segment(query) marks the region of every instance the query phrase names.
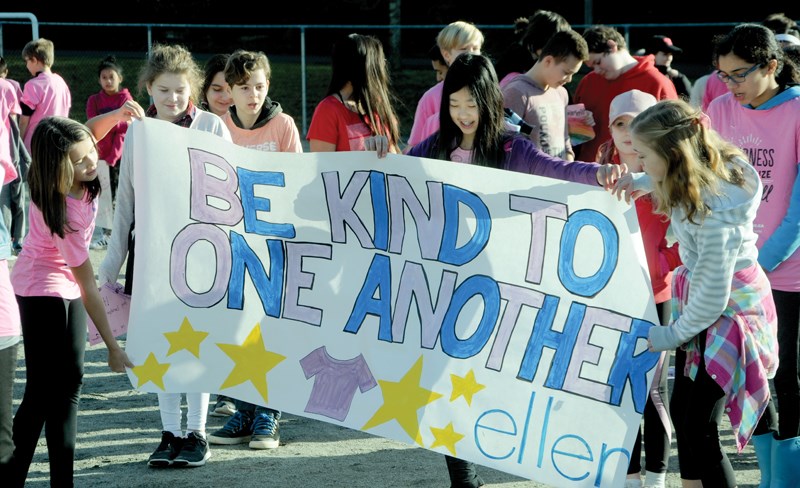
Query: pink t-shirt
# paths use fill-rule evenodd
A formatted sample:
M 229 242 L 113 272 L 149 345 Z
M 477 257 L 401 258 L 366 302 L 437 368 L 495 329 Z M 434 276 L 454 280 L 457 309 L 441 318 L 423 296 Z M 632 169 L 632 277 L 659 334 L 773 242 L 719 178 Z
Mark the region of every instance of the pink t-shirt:
M 9 182 L 18 177 L 12 160 L 11 143 L 11 128 L 10 115 L 19 115 L 21 111 L 15 88 L 11 83 L 4 79 L 0 78 L 0 164 L 5 170 L 5 181 L 0 180 L 0 184 Z
M 754 110 L 743 106 L 728 92 L 713 100 L 707 110 L 713 127 L 725 138 L 746 152 L 751 163 L 759 174 L 764 187 L 762 199 L 754 221 L 754 230 L 758 235 L 757 246 L 759 250 L 781 223 L 788 210 L 792 191 L 798 172 L 800 155 L 800 98 L 794 98 L 764 110 Z M 783 291 L 800 291 L 800 250 L 797 250 L 768 275 L 772 288 Z
M 15 298 L 15 294 L 9 276 L 9 269 L 7 260 L 0 260 L 0 339 L 17 336 L 21 335 L 20 318 L 18 306 Z
M 233 142 L 238 145 L 268 152 L 289 152 L 302 153 L 303 151 L 298 130 L 292 117 L 284 113 L 278 114 L 263 126 L 255 129 L 243 129 L 236 126 L 229 111 L 221 117 L 230 131 Z
M 9 270 L 7 259 L 0 259 L 0 344 L 1 346 L 4 338 L 6 338 L 20 335 L 20 319 L 18 305 L 14 296 L 14 291 L 10 281 Z M 0 166 L 0 182 L 4 179 L 4 170 Z M 7 249 L 5 253 L 11 253 Z
M 521 74 L 523 74 L 519 72 L 511 72 L 506 75 L 499 81 L 499 85 L 501 89 L 501 90 L 507 86 L 511 80 L 512 80 Z
M 421 142 L 439 130 L 439 114 L 441 106 L 441 99 L 443 91 L 443 82 L 439 82 L 424 93 L 417 104 L 414 120 L 410 135 L 408 140 L 408 144 L 413 146 Z
M 22 99 L 22 90 L 18 81 L 8 78 L 4 78 L 5 80 L 13 85 L 18 99 Z
M 701 107 L 703 111 L 707 110 L 711 102 L 716 98 L 724 94 L 729 92 L 726 84 L 718 78 L 716 70 L 711 74 L 707 80 L 703 94 L 702 103 Z
M 16 294 L 22 296 L 49 296 L 76 299 L 81 296 L 79 287 L 70 268 L 82 265 L 89 257 L 89 245 L 91 241 L 97 209 L 96 200 L 89 202 L 86 198 L 78 199 L 67 197 L 67 227 L 75 231 L 71 232 L 66 229 L 63 239 L 51 233 L 44 221 L 42 213 L 34 203 L 30 202 L 29 213 L 29 232 L 26 237 L 24 246 L 12 270 L 11 279 Z
M 21 102 L 34 110 L 29 122 L 24 138 L 24 144 L 30 153 L 32 136 L 36 125 L 44 118 L 50 116 L 59 116 L 68 117 L 71 104 L 71 93 L 66 83 L 60 75 L 50 72 L 40 72 L 37 76 L 27 81 L 24 86 Z

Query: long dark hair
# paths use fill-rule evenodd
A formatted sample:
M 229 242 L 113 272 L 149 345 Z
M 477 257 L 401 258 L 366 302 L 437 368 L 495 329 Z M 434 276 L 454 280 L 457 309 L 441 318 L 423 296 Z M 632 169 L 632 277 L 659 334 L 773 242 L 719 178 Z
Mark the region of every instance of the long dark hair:
M 65 231 L 74 232 L 68 225 L 66 199 L 74 180 L 73 165 L 68 154 L 74 145 L 87 139 L 94 141 L 91 133 L 85 125 L 65 117 L 51 116 L 43 119 L 37 124 L 32 137 L 31 148 L 31 164 L 27 177 L 31 200 L 42 213 L 45 223 L 53 234 L 63 238 Z M 88 193 L 89 201 L 95 200 L 100 191 L 99 178 L 91 181 L 81 183 Z
M 763 25 L 750 23 L 736 25 L 729 33 L 714 38 L 713 62 L 717 67 L 719 57 L 732 54 L 749 63 L 757 64 L 764 68 L 772 59 L 777 60 L 776 80 L 782 91 L 787 85 L 800 83 L 800 72 L 791 59 L 786 55 L 774 36 L 773 32 Z
M 503 99 L 492 62 L 484 56 L 479 54 L 465 53 L 458 56 L 452 63 L 444 80 L 440 112 L 440 127 L 437 146 L 437 159 L 450 160 L 450 154 L 460 145 L 464 135 L 452 119 L 449 110 L 449 96 L 466 87 L 472 95 L 479 109 L 479 121 L 475 136 L 473 152 L 473 163 L 485 166 L 502 167 L 505 156 L 503 144 L 508 132 L 505 125 Z
M 359 110 L 359 114 L 372 131 L 373 135 L 388 135 L 392 144 L 398 145 L 400 141 L 398 119 L 392 104 L 398 102 L 391 90 L 382 43 L 376 37 L 353 33 L 341 39 L 334 45 L 332 53 L 332 75 L 327 92 L 328 96 L 338 93 L 349 80 L 353 89 L 352 98 Z

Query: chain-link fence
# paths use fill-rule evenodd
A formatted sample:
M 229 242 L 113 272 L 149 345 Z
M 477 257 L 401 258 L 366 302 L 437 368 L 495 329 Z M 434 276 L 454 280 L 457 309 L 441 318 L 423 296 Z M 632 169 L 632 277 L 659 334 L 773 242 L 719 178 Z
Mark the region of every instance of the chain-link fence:
M 73 99 L 72 117 L 83 122 L 87 97 L 99 90 L 97 67 L 100 60 L 109 54 L 115 54 L 124 70 L 124 84 L 142 104 L 147 104 L 147 95 L 136 90 L 138 72 L 149 48 L 155 42 L 183 44 L 192 52 L 200 64 L 215 53 L 232 51 L 239 48 L 266 52 L 273 66 L 270 97 L 281 103 L 286 113 L 294 117 L 302 135 L 305 135 L 314 107 L 325 94 L 330 76 L 329 55 L 334 39 L 350 32 L 373 35 L 382 40 L 391 66 L 392 83 L 397 96 L 396 109 L 401 120 L 401 132 L 409 134 L 417 99 L 436 81 L 427 53 L 442 25 L 300 25 L 120 24 L 44 22 L 33 25 L 28 20 L 6 19 L 0 12 L 0 54 L 9 62 L 9 77 L 23 83 L 30 77 L 21 58 L 21 50 L 34 34 L 53 40 L 56 50 L 54 71 L 63 76 L 70 87 Z M 652 34 L 668 34 L 685 52 L 672 63 L 693 80 L 710 69 L 711 41 L 714 35 L 726 32 L 737 23 L 688 23 L 684 24 L 625 24 L 615 25 L 627 38 L 633 52 Z M 512 25 L 478 25 L 486 37 L 484 52 L 496 60 L 514 40 Z M 567 89 L 573 89 L 579 77 Z M 579 30 L 586 26 L 573 25 Z

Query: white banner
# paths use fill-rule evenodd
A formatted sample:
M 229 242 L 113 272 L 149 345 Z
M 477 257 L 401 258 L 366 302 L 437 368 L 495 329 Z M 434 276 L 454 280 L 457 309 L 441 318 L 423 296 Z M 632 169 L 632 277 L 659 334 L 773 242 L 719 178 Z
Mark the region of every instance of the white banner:
M 621 486 L 658 356 L 646 350 L 647 331 L 657 320 L 635 210 L 597 187 L 469 165 L 395 155 L 380 160 L 371 152 L 289 154 L 261 152 L 233 145 L 213 135 L 154 120 L 134 123 L 136 214 L 135 282 L 126 352 L 137 366 L 129 374 L 133 386 L 147 392 L 213 392 L 408 443 L 557 486 Z

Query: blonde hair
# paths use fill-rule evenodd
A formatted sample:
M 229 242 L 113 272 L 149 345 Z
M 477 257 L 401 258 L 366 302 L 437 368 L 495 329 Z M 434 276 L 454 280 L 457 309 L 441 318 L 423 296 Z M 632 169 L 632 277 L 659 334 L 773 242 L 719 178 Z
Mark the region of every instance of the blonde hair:
M 476 44 L 482 47 L 484 41 L 484 37 L 482 33 L 474 24 L 464 21 L 456 21 L 443 28 L 439 33 L 436 40 L 438 47 L 442 50 L 448 51 L 453 49 L 457 49 L 468 44 Z
M 176 45 L 154 44 L 149 54 L 148 58 L 139 75 L 138 86 L 140 92 L 144 92 L 149 85 L 161 74 L 168 73 L 187 76 L 191 90 L 190 101 L 197 103 L 203 81 L 203 73 L 193 58 L 189 50 L 182 46 Z
M 719 194 L 719 181 L 723 180 L 742 187 L 745 179 L 740 171 L 725 164 L 735 158 L 748 159 L 743 151 L 725 140 L 708 125 L 708 116 L 683 100 L 663 100 L 634 117 L 630 127 L 631 132 L 667 162 L 665 177 L 655 185 L 653 194 L 656 212 L 669 215 L 672 208 L 679 207 L 683 209 L 689 221 L 694 223 L 698 214 L 701 220 L 710 212 L 703 199 L 704 192 Z
M 27 60 L 32 58 L 40 61 L 48 68 L 52 67 L 54 60 L 54 45 L 52 41 L 44 38 L 40 38 L 28 42 L 24 47 L 22 51 L 22 57 Z

